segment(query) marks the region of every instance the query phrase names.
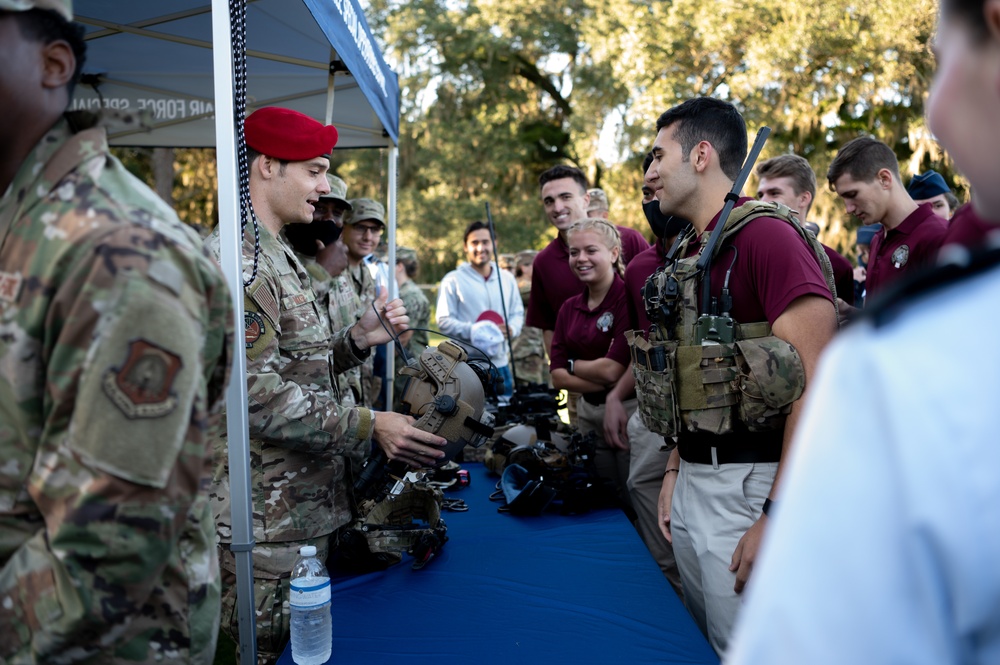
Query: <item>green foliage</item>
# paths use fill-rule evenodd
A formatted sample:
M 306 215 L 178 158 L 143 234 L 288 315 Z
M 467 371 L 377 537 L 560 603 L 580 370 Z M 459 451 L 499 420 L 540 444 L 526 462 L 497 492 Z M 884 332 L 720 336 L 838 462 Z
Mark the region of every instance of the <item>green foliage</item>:
M 825 170 L 839 146 L 860 133 L 872 134 L 895 147 L 905 176 L 934 166 L 954 183 L 954 171 L 922 123 L 923 107 L 934 62 L 928 47 L 937 7 L 933 0 L 887 0 L 877 3 L 752 0 L 582 0 L 542 4 L 520 0 L 372 0 L 369 20 L 402 75 L 404 124 L 400 148 L 400 239 L 416 243 L 426 267 L 425 280 L 440 276 L 460 258 L 460 232 L 469 220 L 482 217 L 482 204 L 488 197 L 494 209 L 502 251 L 543 246 L 552 235 L 537 199 L 536 173 L 556 163 L 574 163 L 609 194 L 615 220 L 646 232 L 638 202 L 641 158 L 652 141 L 656 117 L 670 106 L 696 95 L 713 95 L 733 101 L 745 115 L 751 135 L 764 123 L 774 130 L 762 158 L 793 151 L 810 159 L 821 185 L 812 216 L 824 229 L 823 240 L 844 251 L 849 251 L 856 225 L 825 186 Z M 621 117 L 615 147 L 624 160 L 607 163 L 601 158 L 599 136 L 609 116 Z M 372 175 L 354 156 L 339 166 L 345 173 Z
M 861 133 L 871 134 L 895 147 L 905 179 L 930 167 L 939 170 L 961 195 L 968 189 L 927 129 L 922 116 L 934 63 L 929 48 L 936 11 L 935 0 L 883 0 L 878 3 L 746 0 L 577 0 L 549 3 L 521 0 L 370 0 L 367 18 L 400 77 L 403 115 L 398 158 L 398 242 L 418 249 L 425 282 L 434 282 L 463 259 L 460 235 L 469 221 L 485 218 L 484 203 L 491 202 L 501 253 L 543 247 L 554 235 L 538 200 L 537 173 L 559 162 L 577 165 L 608 194 L 615 221 L 648 232 L 638 204 L 642 157 L 654 138 L 655 119 L 667 108 L 693 96 L 710 95 L 731 100 L 745 114 L 751 136 L 765 123 L 774 130 L 762 158 L 792 151 L 809 159 L 821 184 L 812 214 L 826 243 L 850 254 L 856 220 L 848 218 L 826 186 L 825 171 L 840 145 Z M 209 228 L 217 217 L 212 152 L 177 150 L 174 198 L 182 219 Z M 387 199 L 387 156 L 383 151 L 337 151 L 332 169 L 348 182 L 350 195 Z M 132 168 L 148 179 L 151 173 L 149 156 L 140 150 L 122 156 Z M 613 122 L 613 160 L 599 137 Z

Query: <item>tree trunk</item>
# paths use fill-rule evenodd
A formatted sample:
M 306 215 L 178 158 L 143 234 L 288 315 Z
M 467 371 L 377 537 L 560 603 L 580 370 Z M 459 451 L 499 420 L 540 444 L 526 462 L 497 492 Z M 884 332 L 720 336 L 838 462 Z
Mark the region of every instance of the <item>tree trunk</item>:
M 173 192 L 174 184 L 174 148 L 154 148 L 152 154 L 152 168 L 155 192 L 172 208 L 174 204 Z

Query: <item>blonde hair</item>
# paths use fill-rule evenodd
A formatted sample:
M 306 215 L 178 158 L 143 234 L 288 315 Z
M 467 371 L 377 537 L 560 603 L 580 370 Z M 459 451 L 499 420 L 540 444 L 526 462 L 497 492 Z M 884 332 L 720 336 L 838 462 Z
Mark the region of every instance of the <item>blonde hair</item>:
M 608 249 L 613 250 L 617 249 L 618 255 L 613 264 L 613 268 L 620 277 L 624 277 L 625 268 L 623 260 L 621 236 L 617 227 L 603 218 L 586 218 L 573 223 L 566 231 L 567 241 L 572 233 L 591 231 L 603 238 Z

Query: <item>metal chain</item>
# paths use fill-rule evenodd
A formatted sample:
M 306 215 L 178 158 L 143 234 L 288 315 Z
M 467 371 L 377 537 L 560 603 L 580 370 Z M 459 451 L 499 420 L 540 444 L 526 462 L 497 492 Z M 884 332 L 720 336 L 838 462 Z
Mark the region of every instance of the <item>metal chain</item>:
M 254 232 L 254 249 L 253 268 L 250 280 L 243 283 L 245 289 L 255 282 L 258 270 L 260 247 L 260 236 L 258 220 L 253 208 L 249 191 L 249 169 L 244 131 L 246 112 L 246 0 L 230 0 L 230 9 L 234 55 L 234 119 L 237 136 L 237 155 L 241 226 L 241 243 L 248 219 L 252 220 Z

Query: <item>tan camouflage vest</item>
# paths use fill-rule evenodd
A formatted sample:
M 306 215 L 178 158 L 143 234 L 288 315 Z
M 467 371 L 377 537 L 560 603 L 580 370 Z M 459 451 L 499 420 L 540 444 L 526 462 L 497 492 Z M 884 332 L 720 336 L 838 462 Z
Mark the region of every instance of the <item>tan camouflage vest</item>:
M 672 330 L 666 331 L 655 321 L 648 341 L 640 330 L 625 333 L 631 348 L 640 414 L 648 429 L 670 438 L 682 432 L 705 432 L 720 435 L 734 432 L 739 421 L 751 432 L 781 431 L 792 403 L 801 395 L 805 385 L 805 374 L 800 357 L 792 345 L 773 335 L 768 321 L 740 324 L 727 317 L 703 317 L 699 311 L 696 265 L 711 234 L 704 233 L 699 252 L 693 257 L 675 260 L 649 278 L 644 293 L 648 307 L 651 303 L 676 309 Z M 802 228 L 790 209 L 782 204 L 750 201 L 732 211 L 714 251 L 716 257 L 726 241 L 759 216 L 786 220 L 811 248 L 821 266 L 835 304 L 836 292 L 831 264 L 818 240 Z M 690 228 L 673 249 L 670 256 L 684 256 L 697 233 Z M 673 297 L 665 287 L 671 278 L 681 286 Z

